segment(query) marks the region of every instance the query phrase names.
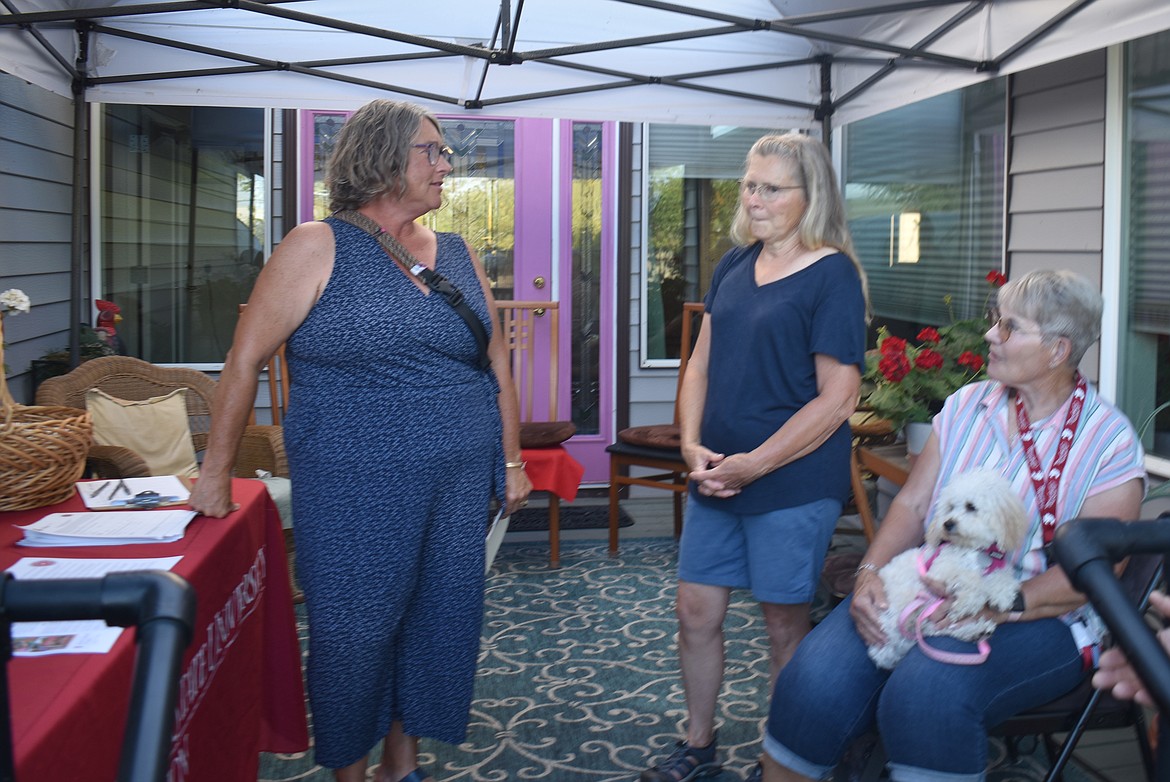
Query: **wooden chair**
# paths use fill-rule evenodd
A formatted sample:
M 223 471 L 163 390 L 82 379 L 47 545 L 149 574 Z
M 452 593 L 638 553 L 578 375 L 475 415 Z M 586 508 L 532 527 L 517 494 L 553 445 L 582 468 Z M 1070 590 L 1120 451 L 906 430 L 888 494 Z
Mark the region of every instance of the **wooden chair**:
M 611 556 L 617 555 L 619 532 L 619 493 L 624 486 L 638 486 L 667 490 L 673 492 L 674 528 L 675 538 L 682 534 L 683 496 L 687 489 L 686 475 L 688 470 L 680 449 L 678 398 L 680 394 L 684 375 L 697 331 L 695 321 L 701 319 L 704 305 L 700 302 L 688 302 L 683 304 L 683 317 L 681 328 L 680 360 L 673 422 L 669 424 L 633 427 L 618 431 L 617 440 L 606 449 L 610 456 L 609 516 L 609 551 Z M 631 468 L 655 470 L 653 474 L 631 475 Z
M 270 409 L 273 425 L 279 426 L 287 413 L 289 394 L 290 379 L 285 356 L 285 346 L 283 342 L 270 358 L 265 370 L 267 374 L 267 386 L 269 394 Z M 238 310 L 241 315 L 246 309 L 247 304 L 238 304 Z M 255 414 L 253 410 L 251 423 L 255 424 Z
M 500 300 L 496 302 L 500 323 L 501 335 L 509 351 L 511 373 L 517 390 L 521 425 L 521 459 L 527 463 L 527 472 L 535 490 L 548 492 L 550 567 L 559 567 L 560 500 L 574 501 L 584 468 L 560 444 L 574 435 L 575 427 L 570 420 L 560 419 L 559 390 L 559 307 L 557 302 Z M 547 385 L 547 397 L 537 391 Z
M 65 375 L 48 379 L 39 386 L 36 397 L 37 404 L 86 408 L 86 393 L 91 389 L 99 389 L 122 400 L 140 401 L 162 396 L 180 388 L 187 388 L 186 403 L 192 440 L 196 453 L 205 450 L 210 429 L 211 413 L 216 387 L 215 381 L 204 373 L 188 368 L 159 366 L 128 356 L 108 356 L 89 360 Z M 251 425 L 246 428 L 234 466 L 236 477 L 255 477 L 257 469 L 281 476 L 289 475 L 280 427 Z M 145 462 L 131 450 L 117 446 L 92 445 L 87 460 L 87 470 L 99 477 L 106 478 L 147 476 L 151 473 Z

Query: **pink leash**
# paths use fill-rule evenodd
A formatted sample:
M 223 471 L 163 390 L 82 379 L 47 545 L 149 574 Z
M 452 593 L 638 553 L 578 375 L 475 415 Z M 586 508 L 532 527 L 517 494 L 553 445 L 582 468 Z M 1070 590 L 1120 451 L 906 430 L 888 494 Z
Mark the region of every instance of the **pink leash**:
M 928 643 L 923 632 L 923 625 L 945 600 L 945 597 L 938 597 L 924 590 L 911 601 L 899 616 L 899 630 L 906 639 L 916 639 L 917 644 L 926 656 L 940 662 L 961 665 L 976 665 L 985 662 L 990 652 L 989 642 L 985 639 L 980 639 L 977 644 L 979 651 L 970 653 L 950 652 L 935 648 Z M 937 548 L 928 561 L 924 560 L 924 553 L 919 553 L 917 561 L 919 575 L 925 577 L 939 552 Z M 919 609 L 923 609 L 914 623 L 913 631 L 909 626 L 915 614 Z M 997 568 L 994 563 L 989 571 Z

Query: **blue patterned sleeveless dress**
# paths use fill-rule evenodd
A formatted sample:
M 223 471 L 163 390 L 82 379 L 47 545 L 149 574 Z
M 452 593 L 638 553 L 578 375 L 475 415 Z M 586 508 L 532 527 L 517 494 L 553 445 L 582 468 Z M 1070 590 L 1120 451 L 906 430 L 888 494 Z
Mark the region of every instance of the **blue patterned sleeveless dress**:
M 503 497 L 504 463 L 495 376 L 473 367 L 478 348 L 466 323 L 441 296 L 420 292 L 368 233 L 331 218 L 336 248 L 334 269 L 322 296 L 286 344 L 292 383 L 284 435 L 290 465 L 298 577 L 304 591 L 309 627 L 308 690 L 313 718 L 317 763 L 335 769 L 359 760 L 387 733 L 392 721 L 402 721 L 406 733 L 458 744 L 465 736 L 480 639 L 484 576 L 485 523 L 491 494 Z M 436 270 L 454 282 L 491 334 L 487 305 L 463 239 L 456 234 L 439 234 Z

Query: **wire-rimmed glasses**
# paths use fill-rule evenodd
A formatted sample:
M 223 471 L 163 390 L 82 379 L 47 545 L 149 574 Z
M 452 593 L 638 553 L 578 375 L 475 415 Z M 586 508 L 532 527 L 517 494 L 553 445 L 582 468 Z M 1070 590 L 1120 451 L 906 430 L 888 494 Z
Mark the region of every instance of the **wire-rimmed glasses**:
M 784 186 L 780 186 L 769 184 L 760 184 L 742 179 L 738 181 L 741 192 L 745 197 L 754 195 L 758 195 L 763 202 L 772 202 L 783 192 L 789 190 L 804 189 L 802 185 Z
M 987 318 L 989 328 L 995 328 L 1001 343 L 1007 342 L 1014 333 L 1025 335 L 1044 335 L 1044 331 L 1040 329 L 1029 329 L 1021 328 L 1012 318 L 1002 316 L 997 308 L 988 309 Z
M 412 145 L 413 147 L 426 150 L 427 159 L 430 165 L 437 165 L 441 156 L 445 161 L 450 162 L 454 152 L 450 147 L 438 142 L 430 142 L 426 143 L 417 143 Z

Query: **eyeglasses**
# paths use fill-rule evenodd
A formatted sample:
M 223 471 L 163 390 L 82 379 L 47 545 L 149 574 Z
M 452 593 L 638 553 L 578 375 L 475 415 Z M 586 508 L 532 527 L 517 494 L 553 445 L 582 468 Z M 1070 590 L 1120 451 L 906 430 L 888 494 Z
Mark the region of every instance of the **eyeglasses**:
M 445 161 L 450 162 L 454 152 L 450 147 L 436 142 L 431 142 L 427 143 L 417 143 L 412 145 L 414 148 L 425 149 L 428 161 L 431 166 L 437 165 L 441 156 Z
M 1042 335 L 1046 332 L 1040 329 L 1026 329 L 1020 328 L 1012 318 L 1004 318 L 997 309 L 992 309 L 987 313 L 987 317 L 989 328 L 995 328 L 1001 343 L 1008 341 L 1014 332 L 1023 335 Z
M 763 202 L 772 202 L 783 192 L 789 190 L 804 189 L 802 185 L 792 186 L 779 186 L 768 184 L 759 184 L 745 180 L 739 180 L 740 192 L 746 197 L 754 195 L 758 195 Z

